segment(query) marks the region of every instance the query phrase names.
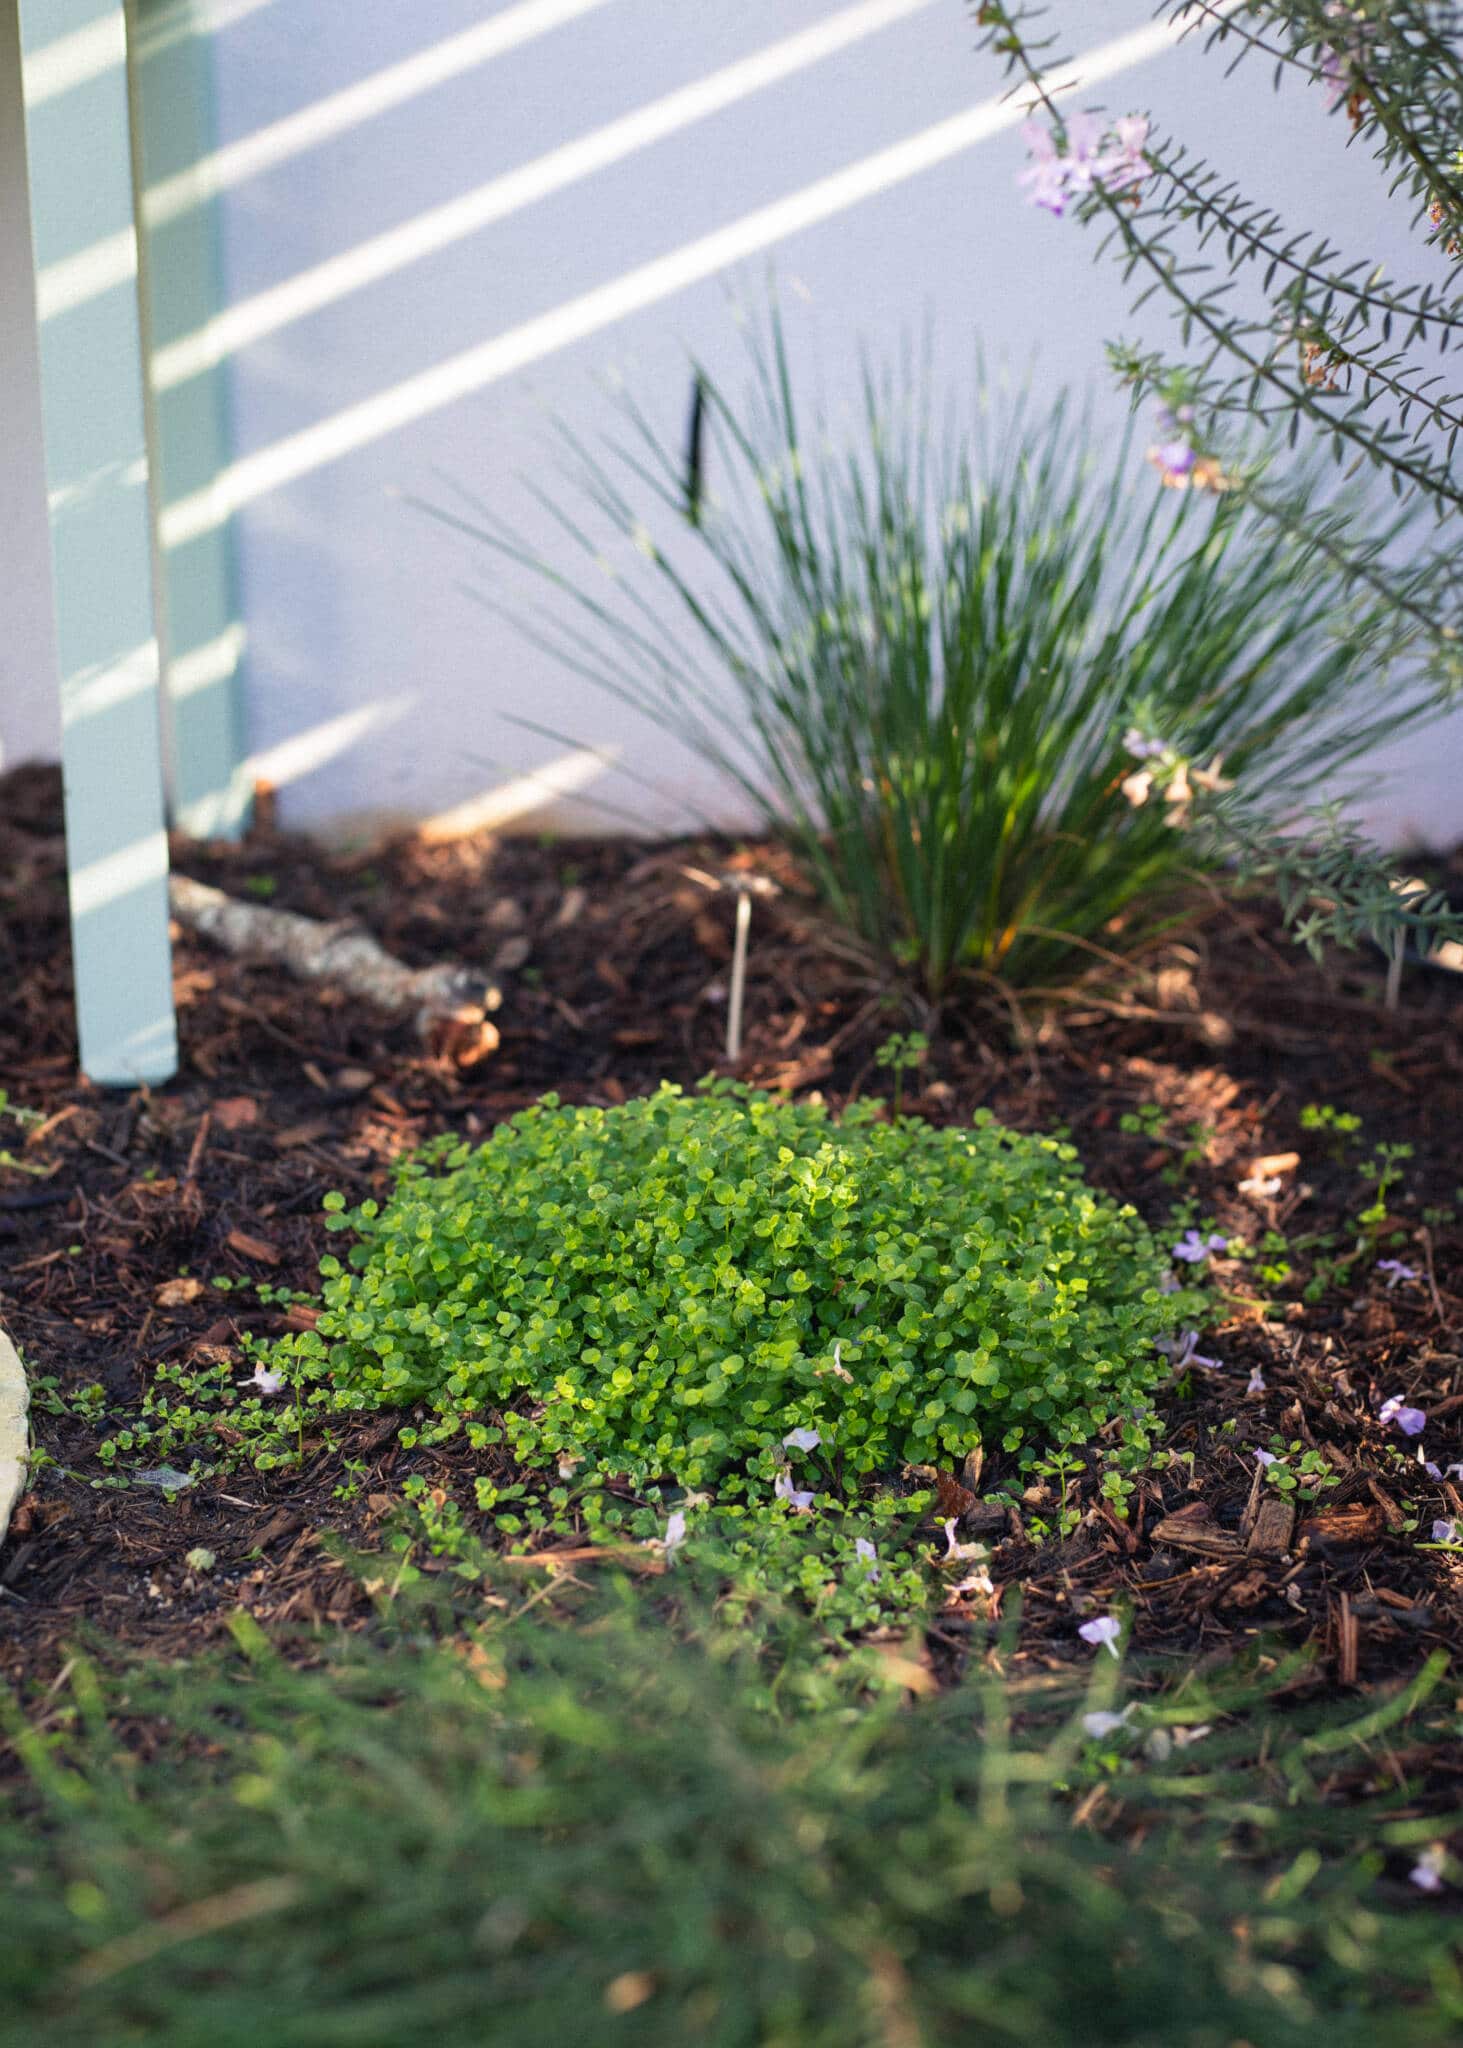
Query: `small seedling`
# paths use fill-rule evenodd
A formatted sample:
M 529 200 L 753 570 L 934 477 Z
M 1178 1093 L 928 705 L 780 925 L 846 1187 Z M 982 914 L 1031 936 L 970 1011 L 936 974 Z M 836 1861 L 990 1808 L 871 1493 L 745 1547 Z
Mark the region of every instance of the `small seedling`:
M 929 1040 L 922 1032 L 892 1034 L 878 1049 L 875 1055 L 876 1063 L 892 1073 L 894 1085 L 893 1115 L 897 1118 L 902 1114 L 904 1073 L 918 1069 L 923 1063 L 929 1051 Z

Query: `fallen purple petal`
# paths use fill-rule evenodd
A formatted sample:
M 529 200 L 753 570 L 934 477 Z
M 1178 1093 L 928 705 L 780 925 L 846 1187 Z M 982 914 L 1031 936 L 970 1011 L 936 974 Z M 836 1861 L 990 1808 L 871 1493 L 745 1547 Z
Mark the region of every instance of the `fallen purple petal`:
M 1176 1372 L 1195 1366 L 1208 1370 L 1217 1370 L 1223 1366 L 1220 1359 L 1200 1353 L 1197 1349 L 1198 1333 L 1195 1329 L 1182 1331 L 1179 1337 L 1159 1340 L 1154 1348 L 1169 1358 Z
M 1205 1238 L 1197 1229 L 1190 1227 L 1171 1249 L 1171 1255 L 1175 1258 L 1191 1264 L 1201 1263 L 1213 1253 L 1223 1253 L 1227 1248 L 1228 1240 L 1223 1236 L 1213 1232 Z
M 777 1498 L 785 1502 L 796 1512 L 805 1513 L 811 1511 L 815 1496 L 812 1491 L 802 1491 L 794 1488 L 789 1470 L 783 1469 L 774 1482 L 774 1493 Z
M 1078 1634 L 1086 1642 L 1094 1646 L 1106 1647 L 1116 1660 L 1119 1654 L 1116 1644 L 1121 1634 L 1121 1624 L 1115 1616 L 1104 1615 L 1080 1624 Z
M 242 1387 L 251 1388 L 263 1394 L 270 1395 L 277 1394 L 284 1389 L 285 1381 L 282 1374 L 271 1371 L 257 1363 L 250 1378 L 238 1383 Z
M 1406 1435 L 1415 1437 L 1421 1434 L 1425 1428 L 1427 1419 L 1426 1412 L 1417 1407 L 1406 1404 L 1401 1396 L 1393 1396 L 1384 1401 L 1377 1417 L 1384 1426 L 1393 1423 Z

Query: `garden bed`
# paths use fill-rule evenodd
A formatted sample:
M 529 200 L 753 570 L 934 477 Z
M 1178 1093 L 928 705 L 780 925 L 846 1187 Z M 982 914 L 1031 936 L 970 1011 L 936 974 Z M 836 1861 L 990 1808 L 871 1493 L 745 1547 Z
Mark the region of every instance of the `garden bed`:
M 0 1070 L 11 1101 L 42 1120 L 6 1123 L 0 1182 L 1 1309 L 32 1373 L 35 1436 L 52 1460 L 20 1504 L 1 1564 L 0 1676 L 47 1680 L 84 1627 L 168 1655 L 196 1649 L 242 1604 L 263 1621 L 364 1620 L 371 1600 L 322 1535 L 370 1550 L 392 1523 L 411 1472 L 470 1506 L 472 1457 L 464 1450 L 403 1450 L 390 1417 L 370 1416 L 294 1471 L 237 1471 L 169 1495 L 96 1458 L 162 1365 L 236 1357 L 240 1335 L 299 1327 L 299 1308 L 261 1301 L 244 1283 L 310 1290 L 323 1249 L 322 1197 L 380 1192 L 393 1160 L 443 1128 L 479 1136 L 550 1088 L 572 1103 L 614 1104 L 667 1078 L 687 1084 L 721 1064 L 733 899 L 704 882 L 731 864 L 777 877 L 783 892 L 755 912 L 741 1077 L 768 1088 L 821 1091 L 832 1107 L 891 1088 L 875 1054 L 891 1031 L 917 1021 L 824 934 L 775 850 L 695 844 L 462 842 L 333 856 L 290 836 L 260 830 L 241 848 L 178 847 L 179 868 L 236 896 L 327 918 L 350 912 L 408 964 L 463 959 L 496 971 L 504 985 L 497 1052 L 466 1067 L 434 1059 L 358 1005 L 180 939 L 175 963 L 184 1066 L 167 1089 L 111 1097 L 75 1081 L 58 786 L 51 774 L 20 770 L 0 783 L 0 924 L 10 996 L 0 1026 Z M 1013 1050 L 1010 1014 L 996 1001 L 952 1007 L 904 1106 L 936 1121 L 965 1120 L 982 1105 L 1016 1128 L 1069 1131 L 1094 1182 L 1162 1225 L 1182 1197 L 1222 1231 L 1272 1250 L 1221 1266 L 1216 1322 L 1200 1348 L 1224 1360 L 1161 1398 L 1170 1447 L 1194 1461 L 1136 1481 L 1123 1516 L 1080 1474 L 1068 1486 L 1082 1523 L 1063 1540 L 1055 1484 L 1022 1485 L 1004 1516 L 977 1509 L 946 1474 L 942 1505 L 985 1532 L 994 1591 L 952 1596 L 926 1646 L 939 1678 L 959 1670 L 1020 1589 L 1019 1657 L 1035 1670 L 1089 1656 L 1074 1632 L 1083 1614 L 1131 1608 L 1135 1650 L 1195 1659 L 1262 1635 L 1317 1651 L 1311 1683 L 1365 1686 L 1411 1671 L 1463 1627 L 1463 1577 L 1456 1552 L 1423 1548 L 1433 1521 L 1463 1509 L 1458 1480 L 1425 1473 L 1463 1458 L 1463 1230 L 1456 1219 L 1463 1078 L 1457 987 L 1415 972 L 1393 1017 L 1380 1010 L 1381 966 L 1359 954 L 1315 966 L 1286 941 L 1268 904 L 1214 901 L 1154 974 L 1055 1015 Z M 1412 1146 L 1383 1225 L 1356 1224 L 1373 1191 L 1359 1170 L 1380 1144 Z M 1257 1478 L 1256 1451 L 1278 1444 L 1315 1498 L 1273 1521 L 1256 1510 L 1281 1496 Z M 1420 1447 L 1379 1422 L 1380 1401 L 1398 1395 L 1428 1412 Z M 1320 1259 L 1345 1257 L 1361 1235 L 1369 1246 L 1345 1280 L 1301 1296 Z M 1375 1266 L 1398 1255 L 1420 1276 L 1391 1289 Z M 978 1481 L 984 1500 L 1011 1478 L 995 1455 Z

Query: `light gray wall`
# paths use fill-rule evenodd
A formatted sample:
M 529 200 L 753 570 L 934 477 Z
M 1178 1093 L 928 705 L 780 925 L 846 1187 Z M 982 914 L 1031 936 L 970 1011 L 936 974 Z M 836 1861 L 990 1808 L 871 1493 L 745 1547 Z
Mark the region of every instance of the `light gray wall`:
M 59 703 L 40 409 L 24 130 L 21 110 L 19 44 L 15 0 L 0 0 L 0 591 L 0 769 L 33 757 L 54 758 L 59 748 Z
M 777 52 L 788 38 L 822 30 L 830 40 L 873 17 L 843 0 L 447 0 L 206 0 L 215 12 L 225 319 L 161 366 L 178 393 L 221 352 L 228 371 L 236 462 L 226 485 L 236 507 L 251 750 L 296 822 L 430 815 L 553 762 L 555 748 L 502 722 L 501 711 L 524 713 L 714 803 L 707 777 L 629 712 L 578 684 L 460 594 L 484 561 L 401 504 L 402 490 L 440 496 L 454 477 L 535 540 L 549 533 L 522 479 L 542 470 L 546 410 L 593 434 L 610 420 L 597 379 L 620 373 L 669 435 L 682 432 L 690 351 L 737 379 L 742 357 L 727 295 L 759 296 L 766 260 L 774 258 L 796 350 L 836 404 L 853 397 L 860 342 L 886 353 L 930 316 L 941 374 L 963 377 L 974 345 L 1051 385 L 1090 383 L 1114 427 L 1125 413 L 1103 370 L 1103 338 L 1137 332 L 1122 280 L 1077 228 L 1031 211 L 1013 186 L 1024 146 L 996 117 L 1003 86 L 961 0 L 910 0 L 879 27 L 799 63 Z M 1195 45 L 1146 54 L 1085 96 L 1117 110 L 1150 108 L 1303 224 L 1332 225 L 1410 275 L 1419 254 L 1368 166 L 1304 87 L 1273 100 L 1267 74 L 1251 66 L 1232 81 Z M 1396 835 L 1463 832 L 1463 726 L 1410 744 L 1391 794 L 1368 796 L 1371 821 Z M 1093 53 L 1154 24 L 1154 0 L 1057 0 L 1051 12 L 1068 48 Z M 715 112 L 665 100 L 770 52 L 787 75 L 748 85 Z M 618 156 L 577 178 L 567 148 L 649 108 L 668 132 L 619 134 Z M 164 512 L 164 539 L 181 548 L 217 517 L 221 500 L 194 493 Z M 939 151 L 953 122 L 982 107 L 987 132 L 910 174 L 910 161 Z M 670 815 L 608 778 L 591 789 L 656 822 Z M 440 211 L 456 202 L 496 211 L 468 233 Z M 504 798 L 504 811 L 544 799 L 548 784 L 533 781 Z M 187 205 L 176 187 L 148 204 Z

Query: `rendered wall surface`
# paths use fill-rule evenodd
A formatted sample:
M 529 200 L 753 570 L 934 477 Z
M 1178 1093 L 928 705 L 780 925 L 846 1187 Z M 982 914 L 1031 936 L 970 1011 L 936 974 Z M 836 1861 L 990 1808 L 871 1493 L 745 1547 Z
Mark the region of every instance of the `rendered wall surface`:
M 766 262 L 775 262 L 796 351 L 836 411 L 856 401 L 859 344 L 886 355 L 930 318 L 940 378 L 964 380 L 975 345 L 1047 386 L 1090 384 L 1106 421 L 1125 417 L 1102 363 L 1105 337 L 1164 331 L 1133 320 L 1115 268 L 1094 263 L 1095 237 L 1027 208 L 1013 185 L 1025 153 L 961 0 L 370 0 L 190 0 L 212 20 L 216 147 L 199 180 L 159 175 L 145 198 L 150 218 L 186 222 L 191 190 L 219 211 L 224 306 L 214 320 L 170 331 L 153 364 L 160 400 L 180 419 L 223 370 L 234 459 L 217 487 L 174 490 L 161 527 L 170 562 L 234 517 L 250 761 L 279 784 L 288 820 L 331 825 L 434 813 L 498 789 L 497 816 L 547 803 L 562 821 L 584 764 L 503 719 L 523 714 L 726 811 L 706 777 L 634 714 L 574 681 L 462 593 L 467 580 L 513 600 L 525 588 L 403 504 L 401 493 L 444 497 L 458 481 L 537 545 L 552 537 L 524 479 L 544 473 L 545 414 L 560 413 L 591 437 L 612 422 L 598 379 L 619 374 L 669 437 L 682 434 L 692 351 L 735 382 L 743 359 L 728 297 L 760 298 Z M 1090 97 L 1116 109 L 1148 107 L 1301 225 L 1330 226 L 1408 275 L 1430 259 L 1313 91 L 1289 90 L 1277 101 L 1258 66 L 1232 80 L 1197 48 L 1164 46 L 1150 0 L 1056 0 L 1063 42 L 1107 75 Z M 1395 836 L 1463 833 L 1463 724 L 1408 742 L 1391 791 L 1367 795 L 1369 819 Z M 584 788 L 656 825 L 674 814 L 609 776 Z

